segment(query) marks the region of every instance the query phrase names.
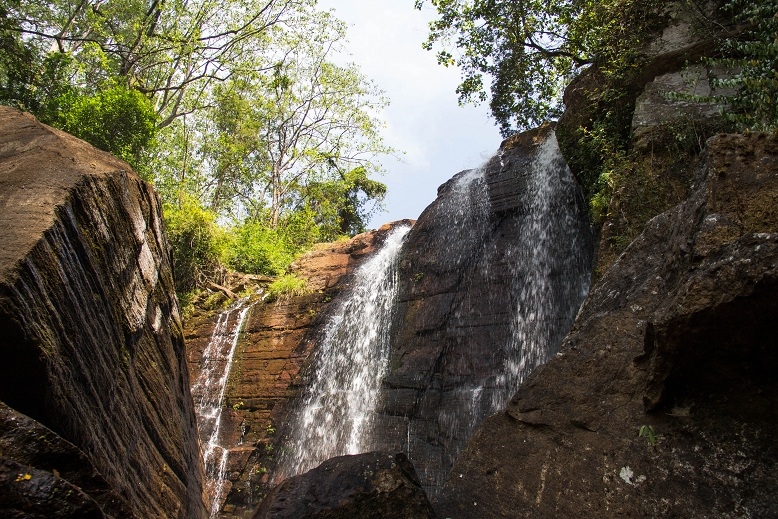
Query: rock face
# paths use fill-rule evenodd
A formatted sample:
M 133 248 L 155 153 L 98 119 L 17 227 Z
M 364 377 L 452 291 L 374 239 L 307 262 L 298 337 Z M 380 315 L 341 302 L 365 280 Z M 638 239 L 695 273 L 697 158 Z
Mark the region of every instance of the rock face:
M 537 517 L 768 517 L 776 514 L 778 446 L 775 441 L 778 393 L 778 199 L 778 141 L 773 137 L 753 134 L 718 136 L 710 140 L 695 190 L 686 202 L 652 220 L 642 235 L 631 245 L 593 289 L 560 353 L 528 378 L 505 411 L 488 419 L 469 443 L 447 481 L 438 511 L 445 517 L 472 518 L 512 516 Z
M 375 452 L 371 453 L 333 458 L 304 474 L 290 478 L 274 489 L 263 502 L 253 519 L 434 519 L 435 515 L 419 482 L 412 465 L 404 454 L 395 455 Z
M 384 396 L 376 426 L 376 449 L 407 452 L 432 498 L 475 427 L 487 416 L 503 407 L 525 375 L 555 352 L 571 324 L 587 290 L 591 265 L 591 237 L 580 191 L 558 150 L 551 126 L 545 127 L 510 138 L 481 171 L 462 172 L 440 188 L 438 199 L 426 209 L 408 235 L 400 262 L 398 306 L 392 343 L 390 372 L 384 382 Z
M 0 107 L 0 266 L 0 400 L 6 404 L 0 408 L 0 508 L 6 517 L 44 517 L 59 509 L 58 517 L 139 517 L 197 518 L 205 515 L 202 492 L 203 474 L 184 352 L 183 336 L 174 292 L 168 248 L 162 227 L 159 200 L 148 185 L 135 175 L 126 164 L 66 134 L 40 124 L 31 117 L 8 107 Z
M 627 77 L 615 80 L 596 66 L 589 67 L 571 81 L 564 93 L 565 111 L 556 126 L 563 154 L 590 198 L 594 197 L 595 212 L 601 223 L 596 254 L 595 273 L 605 272 L 626 246 L 636 238 L 650 219 L 687 199 L 698 167 L 699 156 L 707 139 L 714 134 L 732 129 L 730 125 L 721 115 L 719 103 L 701 100 L 706 95 L 726 96 L 734 93 L 728 89 L 712 90 L 709 79 L 726 77 L 727 71 L 712 67 L 703 60 L 718 56 L 722 38 L 736 35 L 744 26 L 734 26 L 731 13 L 720 11 L 722 1 L 686 2 L 671 0 L 647 5 L 648 11 L 656 10 L 644 47 L 637 53 L 635 66 Z M 606 150 L 582 130 L 596 131 L 603 128 L 617 148 L 623 148 L 624 156 Z M 616 187 L 610 190 L 603 187 L 612 181 Z M 607 180 L 599 175 L 607 170 Z M 601 209 L 607 202 L 607 212 Z
M 222 416 L 222 444 L 231 449 L 228 464 L 230 490 L 223 509 L 224 516 L 239 516 L 255 508 L 268 491 L 282 438 L 283 428 L 292 403 L 305 386 L 306 371 L 318 335 L 326 322 L 328 309 L 349 286 L 353 271 L 378 248 L 395 225 L 411 225 L 412 221 L 406 220 L 387 225 L 378 230 L 358 235 L 351 240 L 319 245 L 294 263 L 290 271 L 308 281 L 309 294 L 254 305 L 247 317 L 243 332 L 238 343 L 225 395 L 225 410 Z M 192 382 L 199 376 L 203 351 L 209 342 L 218 316 L 213 312 L 202 312 L 186 322 L 187 357 Z M 253 290 L 261 292 L 261 286 L 255 286 Z

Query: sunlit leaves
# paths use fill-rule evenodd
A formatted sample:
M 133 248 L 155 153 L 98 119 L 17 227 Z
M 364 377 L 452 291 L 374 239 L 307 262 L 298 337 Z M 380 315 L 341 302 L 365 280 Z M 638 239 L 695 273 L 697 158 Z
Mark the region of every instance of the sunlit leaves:
M 213 179 L 207 196 L 212 207 L 236 216 L 260 220 L 274 229 L 288 221 L 289 215 L 313 211 L 315 215 L 307 225 L 321 228 L 320 238 L 325 239 L 361 231 L 373 204 L 383 198 L 385 187 L 377 188 L 368 177 L 379 171 L 376 155 L 391 152 L 380 137 L 381 123 L 376 117 L 386 103 L 381 94 L 353 65 L 339 65 L 332 62 L 343 41 L 345 26 L 327 13 L 310 12 L 306 17 L 301 12 L 295 28 L 275 27 L 273 31 L 274 48 L 262 57 L 262 63 L 245 61 L 243 70 L 215 88 L 212 95 L 213 110 L 207 112 L 203 121 L 202 152 Z M 361 180 L 355 179 L 356 171 L 362 172 Z
M 561 97 L 563 89 L 575 73 L 585 64 L 598 63 L 606 74 L 614 76 L 622 75 L 634 64 L 639 46 L 651 26 L 662 3 L 658 0 L 606 0 L 602 1 L 536 0 L 416 0 L 415 5 L 418 10 L 428 3 L 437 10 L 438 18 L 430 23 L 428 40 L 422 46 L 430 51 L 441 45 L 437 55 L 439 63 L 448 66 L 455 64 L 461 68 L 462 80 L 457 89 L 461 102 L 489 100 L 491 111 L 504 135 L 536 125 L 546 119 L 557 117 L 561 111 Z
M 183 114 L 203 106 L 204 94 L 214 82 L 224 80 L 234 72 L 233 65 L 247 54 L 262 52 L 268 44 L 267 30 L 282 21 L 301 5 L 311 4 L 314 0 L 261 0 L 257 2 L 234 0 L 57 0 L 48 3 L 35 0 L 16 0 L 8 5 L 7 16 L 15 22 L 27 43 L 41 53 L 59 52 L 70 55 L 76 64 L 73 80 L 75 85 L 87 91 L 100 89 L 104 81 L 119 78 L 125 86 L 137 89 L 153 100 L 159 116 L 157 126 L 164 127 Z
M 157 116 L 149 99 L 137 91 L 120 85 L 115 85 L 90 95 L 75 96 L 62 101 L 62 111 L 57 122 L 62 129 L 91 143 L 102 150 L 110 152 L 137 167 L 142 151 L 149 146 L 156 133 L 156 122 Z

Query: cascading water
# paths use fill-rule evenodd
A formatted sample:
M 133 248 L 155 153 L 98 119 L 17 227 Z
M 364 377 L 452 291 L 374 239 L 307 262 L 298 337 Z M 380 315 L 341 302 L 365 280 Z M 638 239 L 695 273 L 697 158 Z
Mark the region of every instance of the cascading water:
M 240 333 L 251 306 L 244 300 L 240 300 L 220 314 L 208 344 L 202 354 L 200 374 L 192 387 L 192 394 L 195 401 L 198 426 L 203 444 L 203 456 L 206 474 L 206 490 L 211 499 L 210 518 L 217 517 L 225 496 L 226 470 L 229 452 L 220 442 L 220 434 L 224 395 Z
M 290 421 L 291 435 L 286 448 L 282 453 L 275 479 L 280 480 L 306 471 L 335 456 L 364 452 L 370 448 L 370 432 L 373 415 L 379 395 L 381 382 L 388 368 L 390 328 L 397 287 L 397 265 L 398 255 L 409 227 L 403 226 L 394 229 L 387 237 L 381 249 L 357 269 L 350 294 L 329 319 L 315 354 L 311 382 L 299 408 Z
M 356 271 L 353 290 L 330 319 L 316 350 L 304 396 L 286 424 L 288 443 L 282 451 L 273 478 L 275 482 L 310 469 L 333 456 L 358 453 L 377 448 L 407 452 L 428 492 L 433 498 L 464 445 L 485 417 L 503 408 L 526 376 L 558 350 L 587 292 L 591 262 L 591 237 L 580 189 L 563 160 L 553 131 L 544 131 L 513 148 L 501 151 L 480 168 L 460 173 L 439 189 L 439 197 L 422 215 L 406 238 L 406 228 L 387 237 L 384 247 Z
M 392 347 L 398 357 L 411 359 L 388 374 L 385 385 L 391 395 L 382 411 L 393 424 L 405 420 L 382 444 L 406 450 L 429 494 L 433 497 L 473 432 L 487 416 L 503 408 L 526 376 L 557 351 L 587 293 L 591 261 L 591 237 L 579 187 L 560 154 L 555 136 L 551 131 L 513 149 L 502 150 L 479 169 L 462 173 L 440 189 L 439 199 L 422 214 L 408 239 L 402 263 L 413 266 L 402 272 L 403 280 L 423 271 L 430 281 L 407 281 L 400 296 L 409 310 L 398 316 L 398 327 Z M 426 364 L 413 359 L 429 359 Z
M 503 364 L 504 368 L 496 384 L 503 390 L 493 393 L 490 413 L 503 409 L 522 381 L 538 366 L 545 363 L 558 349 L 588 291 L 590 279 L 589 251 L 578 229 L 581 216 L 576 212 L 574 200 L 578 187 L 560 152 L 555 135 L 551 133 L 538 147 L 530 168 L 525 198 L 528 208 L 521 223 L 520 239 L 511 253 L 512 288 L 516 298 L 511 325 L 511 339 L 506 346 Z

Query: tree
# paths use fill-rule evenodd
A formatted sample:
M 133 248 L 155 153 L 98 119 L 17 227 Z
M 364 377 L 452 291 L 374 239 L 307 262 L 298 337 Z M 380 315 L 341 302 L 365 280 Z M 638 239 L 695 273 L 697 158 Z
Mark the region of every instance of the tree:
M 157 114 L 157 126 L 162 129 L 184 114 L 200 108 L 211 85 L 229 77 L 232 72 L 231 65 L 247 54 L 262 52 L 267 44 L 266 31 L 276 24 L 282 23 L 299 8 L 312 4 L 315 0 L 265 0 L 250 5 L 240 0 L 86 0 L 41 2 L 37 0 L 2 0 L 7 31 L 17 32 L 38 57 L 56 54 L 67 55 L 75 65 L 69 70 L 72 82 L 90 94 L 104 87 L 106 80 L 139 91 L 153 101 Z
M 137 169 L 142 167 L 142 153 L 149 147 L 155 136 L 157 115 L 149 99 L 136 90 L 116 85 L 104 89 L 91 95 L 72 96 L 64 106 L 64 110 L 55 119 L 55 124 L 70 133 L 89 142 L 95 146 L 125 160 Z
M 28 41 L 23 40 L 19 21 L 10 16 L 10 11 L 18 2 L 11 0 L 7 2 L 3 0 L 0 4 L 0 102 L 34 113 L 43 121 L 51 123 L 59 111 L 58 102 L 64 96 L 72 93 L 73 89 L 66 72 L 69 68 L 70 58 L 63 54 L 48 54 L 40 51 Z
M 491 112 L 505 135 L 540 124 L 544 120 L 561 114 L 561 95 L 566 84 L 584 66 L 596 63 L 608 73 L 616 75 L 630 71 L 638 55 L 638 47 L 658 18 L 663 1 L 657 0 L 428 0 L 436 8 L 439 18 L 430 23 L 430 33 L 424 47 L 430 51 L 438 44 L 444 45 L 437 55 L 439 63 L 446 66 L 458 65 L 462 71 L 462 81 L 457 89 L 461 102 L 489 100 Z M 484 75 L 492 77 L 488 93 L 484 84 Z M 416 0 L 415 7 L 420 10 L 427 1 Z M 455 58 L 449 47 L 452 43 L 460 54 Z
M 279 274 L 300 251 L 317 241 L 362 231 L 372 210 L 379 206 L 387 188 L 370 177 L 380 170 L 375 156 L 393 151 L 382 141 L 377 113 L 386 104 L 380 92 L 353 66 L 333 63 L 344 39 L 344 25 L 329 14 L 315 11 L 316 0 L 93 0 L 0 0 L 0 100 L 32 112 L 36 116 L 124 159 L 156 186 L 162 195 L 178 273 L 176 283 L 182 295 L 228 266 L 270 274 Z
M 307 185 L 303 197 L 306 201 L 306 205 L 315 215 L 315 221 L 320 230 L 323 239 L 331 240 L 344 235 L 353 236 L 366 230 L 366 223 L 376 208 L 375 201 L 383 199 L 386 192 L 386 184 L 370 179 L 364 167 L 359 166 L 347 172 L 339 172 L 337 177 L 321 182 L 312 182 Z
M 341 203 L 351 203 L 351 222 L 340 227 L 347 230 L 361 229 L 367 214 L 364 210 L 366 200 L 381 200 L 385 191 L 384 185 L 367 178 L 380 170 L 374 158 L 379 154 L 394 151 L 384 144 L 379 132 L 381 125 L 375 116 L 386 103 L 379 91 L 352 65 L 340 66 L 331 61 L 343 41 L 345 29 L 343 24 L 326 13 L 310 13 L 300 31 L 275 28 L 276 51 L 272 74 L 259 74 L 254 70 L 233 77 L 214 91 L 214 108 L 208 133 L 214 140 L 203 146 L 214 178 L 211 193 L 212 207 L 221 208 L 239 200 L 239 210 L 275 229 L 285 214 L 309 207 L 321 207 L 333 191 L 333 185 L 340 183 Z

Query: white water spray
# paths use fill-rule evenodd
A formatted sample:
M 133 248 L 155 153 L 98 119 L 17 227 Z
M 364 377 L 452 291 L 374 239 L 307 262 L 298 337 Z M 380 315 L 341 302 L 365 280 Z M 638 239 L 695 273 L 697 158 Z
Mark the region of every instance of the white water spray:
M 435 496 L 461 450 L 476 429 L 486 417 L 503 409 L 525 378 L 557 351 L 587 293 L 590 269 L 588 237 L 578 201 L 579 189 L 559 150 L 555 136 L 553 131 L 527 155 L 507 155 L 502 150 L 482 167 L 457 177 L 436 205 L 435 221 L 437 229 L 425 236 L 437 260 L 436 267 L 459 278 L 458 289 L 461 299 L 455 301 L 439 340 L 446 342 L 435 373 L 417 397 L 419 408 L 409 419 L 407 449 L 429 494 Z M 493 350 L 471 350 L 468 339 L 476 328 L 483 334 L 494 334 Z
M 493 393 L 490 412 L 503 409 L 512 395 L 527 376 L 537 367 L 545 363 L 558 349 L 563 336 L 571 326 L 576 313 L 587 294 L 590 281 L 590 272 L 588 261 L 582 259 L 587 250 L 577 229 L 579 216 L 575 211 L 570 195 L 575 189 L 575 181 L 561 154 L 555 134 L 551 133 L 538 148 L 531 167 L 526 198 L 529 202 L 520 237 L 511 264 L 514 292 L 517 296 L 517 305 L 511 325 L 511 342 L 505 346 L 504 367 L 496 385 L 503 390 Z

